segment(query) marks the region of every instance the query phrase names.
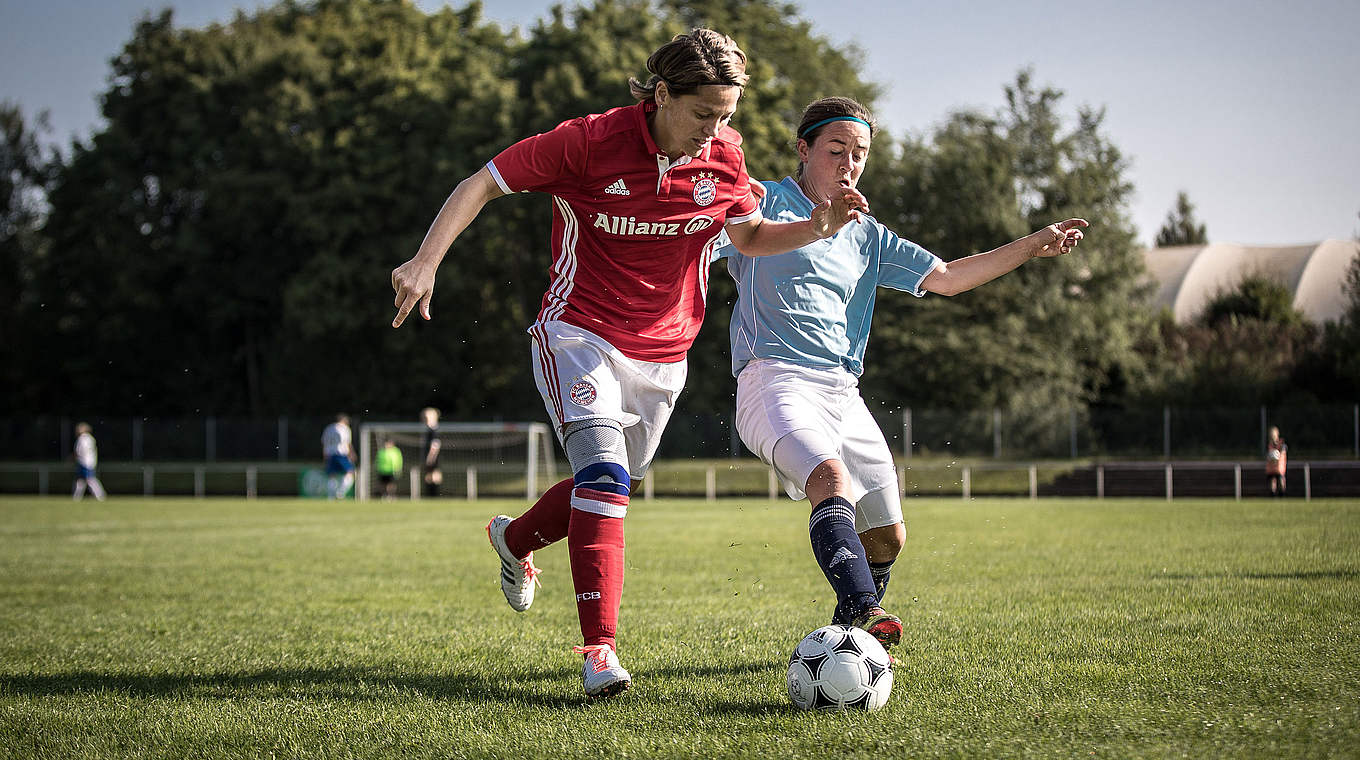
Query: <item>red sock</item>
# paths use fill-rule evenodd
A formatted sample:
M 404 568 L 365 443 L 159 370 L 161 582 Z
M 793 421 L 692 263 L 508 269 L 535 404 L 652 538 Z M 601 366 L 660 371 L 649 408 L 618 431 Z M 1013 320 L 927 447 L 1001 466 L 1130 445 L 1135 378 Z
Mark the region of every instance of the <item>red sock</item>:
M 515 556 L 521 558 L 533 551 L 550 545 L 567 537 L 571 511 L 570 500 L 573 487 L 573 478 L 567 478 L 550 487 L 532 507 L 507 527 L 505 537 L 507 546 Z
M 616 630 L 623 583 L 624 563 L 624 520 L 620 517 L 608 517 L 572 508 L 571 513 L 568 540 L 571 567 L 578 608 L 578 615 L 585 645 L 607 644 L 614 648 Z

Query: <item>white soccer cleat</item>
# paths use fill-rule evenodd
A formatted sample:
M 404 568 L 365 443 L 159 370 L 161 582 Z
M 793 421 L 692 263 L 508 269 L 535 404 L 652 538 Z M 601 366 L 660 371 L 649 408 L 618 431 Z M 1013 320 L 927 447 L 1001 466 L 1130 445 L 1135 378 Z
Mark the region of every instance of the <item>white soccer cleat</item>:
M 512 519 L 505 515 L 499 515 L 487 524 L 487 532 L 491 543 L 499 555 L 501 566 L 501 586 L 505 597 L 510 606 L 518 612 L 526 611 L 533 603 L 536 585 L 541 585 L 538 580 L 539 570 L 532 564 L 533 552 L 522 558 L 515 558 L 505 543 L 505 532 Z
M 631 685 L 631 676 L 620 664 L 614 649 L 606 644 L 586 646 L 575 646 L 572 651 L 585 654 L 583 665 L 583 684 L 588 697 L 595 698 L 611 697 L 629 689 Z

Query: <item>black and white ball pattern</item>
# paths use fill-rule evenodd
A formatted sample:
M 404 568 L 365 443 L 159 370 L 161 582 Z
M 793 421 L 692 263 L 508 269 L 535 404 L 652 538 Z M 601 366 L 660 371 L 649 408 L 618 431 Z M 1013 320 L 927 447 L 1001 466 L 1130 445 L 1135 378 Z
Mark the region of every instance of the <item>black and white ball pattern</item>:
M 790 659 L 787 678 L 788 692 L 794 705 L 803 710 L 841 710 L 850 709 L 877 710 L 885 704 L 892 691 L 893 674 L 890 656 L 872 635 L 861 629 L 843 625 L 828 625 L 811 632 L 799 642 Z

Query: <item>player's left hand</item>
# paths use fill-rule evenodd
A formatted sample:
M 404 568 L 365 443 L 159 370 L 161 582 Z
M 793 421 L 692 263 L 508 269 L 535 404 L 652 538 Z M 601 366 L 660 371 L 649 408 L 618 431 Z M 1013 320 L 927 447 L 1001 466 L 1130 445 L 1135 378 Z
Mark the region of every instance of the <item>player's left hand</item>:
M 1045 241 L 1035 255 L 1039 257 L 1052 257 L 1069 253 L 1085 237 L 1081 229 L 1090 226 L 1086 220 L 1079 218 L 1072 218 L 1049 225 L 1035 234 Z
M 857 189 L 842 185 L 838 195 L 834 195 L 814 208 L 810 218 L 815 234 L 822 239 L 832 236 L 844 226 L 853 221 L 859 221 L 861 217 L 860 211 L 869 212 L 869 202 Z

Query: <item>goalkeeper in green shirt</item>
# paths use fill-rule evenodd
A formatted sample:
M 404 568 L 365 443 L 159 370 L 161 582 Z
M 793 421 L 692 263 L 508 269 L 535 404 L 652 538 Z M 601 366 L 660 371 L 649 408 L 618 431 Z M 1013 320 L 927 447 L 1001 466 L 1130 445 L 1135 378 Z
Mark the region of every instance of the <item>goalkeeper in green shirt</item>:
M 383 445 L 376 457 L 376 470 L 382 486 L 384 500 L 394 500 L 396 496 L 396 477 L 401 471 L 403 467 L 403 455 L 392 439 L 384 439 Z

